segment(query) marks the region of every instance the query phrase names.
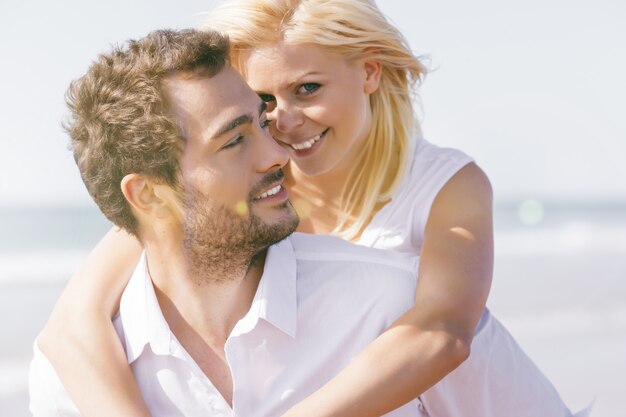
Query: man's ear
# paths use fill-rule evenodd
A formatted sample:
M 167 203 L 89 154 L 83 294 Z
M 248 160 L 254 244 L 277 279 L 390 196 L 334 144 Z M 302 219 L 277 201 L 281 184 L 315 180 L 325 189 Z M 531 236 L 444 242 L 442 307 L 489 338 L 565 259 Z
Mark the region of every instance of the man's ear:
M 364 70 L 366 76 L 364 86 L 364 92 L 367 94 L 373 94 L 377 90 L 379 86 L 382 73 L 382 65 L 380 61 L 371 59 L 366 59 L 363 63 Z
M 154 183 L 151 179 L 139 174 L 133 173 L 125 176 L 121 182 L 121 190 L 127 200 L 131 206 L 133 211 L 138 215 L 150 216 L 160 218 L 171 215 L 171 211 L 167 200 L 162 197 L 159 189 L 160 185 Z

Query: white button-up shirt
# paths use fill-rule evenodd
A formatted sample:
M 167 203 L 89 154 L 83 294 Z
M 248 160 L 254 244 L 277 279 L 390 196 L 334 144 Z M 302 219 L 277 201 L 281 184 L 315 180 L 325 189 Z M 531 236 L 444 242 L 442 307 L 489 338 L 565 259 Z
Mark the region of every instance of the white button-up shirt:
M 225 353 L 233 376 L 233 404 L 231 408 L 172 333 L 162 314 L 143 259 L 138 266 L 122 296 L 119 313 L 113 321 L 126 350 L 130 365 L 153 416 L 213 416 L 276 417 L 318 389 L 348 364 L 350 360 L 414 304 L 418 258 L 409 255 L 357 246 L 337 238 L 296 233 L 281 242 L 270 247 L 261 280 L 249 311 L 236 325 L 226 342 Z M 51 365 L 35 345 L 35 354 L 31 367 L 30 384 L 31 410 L 36 417 L 51 416 L 79 416 L 78 411 L 69 399 Z M 415 400 L 387 415 L 400 417 L 421 415 L 419 401 Z

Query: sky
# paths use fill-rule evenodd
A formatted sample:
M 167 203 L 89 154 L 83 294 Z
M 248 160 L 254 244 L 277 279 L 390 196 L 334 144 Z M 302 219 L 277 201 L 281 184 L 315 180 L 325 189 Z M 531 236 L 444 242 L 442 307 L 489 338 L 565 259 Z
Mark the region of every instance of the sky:
M 521 2 L 490 0 L 444 0 L 430 1 L 378 0 L 379 6 L 402 31 L 416 55 L 428 57 L 429 74 L 419 91 L 418 112 L 426 139 L 436 144 L 458 148 L 473 156 L 492 181 L 496 201 L 531 199 L 585 203 L 626 202 L 626 13 L 624 0 L 528 0 Z M 58 206 L 91 205 L 70 153 L 61 122 L 67 114 L 63 96 L 71 80 L 81 76 L 98 53 L 108 50 L 110 45 L 141 36 L 154 29 L 196 27 L 202 22 L 202 13 L 221 1 L 114 0 L 106 2 L 91 0 L 21 0 L 0 3 L 0 89 L 2 96 L 0 103 L 0 206 L 54 205 Z

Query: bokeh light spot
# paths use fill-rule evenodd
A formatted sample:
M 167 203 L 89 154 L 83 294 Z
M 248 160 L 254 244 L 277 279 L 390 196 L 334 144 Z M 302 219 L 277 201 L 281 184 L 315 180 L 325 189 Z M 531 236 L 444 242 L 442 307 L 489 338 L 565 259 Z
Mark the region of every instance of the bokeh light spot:
M 236 203 L 234 208 L 236 212 L 237 213 L 242 216 L 247 216 L 248 212 L 248 206 L 246 202 L 246 201 L 243 201 L 243 200 Z
M 534 225 L 538 224 L 542 222 L 545 214 L 543 205 L 538 201 L 533 199 L 529 199 L 523 201 L 518 208 L 518 215 L 520 219 L 524 224 L 529 225 Z

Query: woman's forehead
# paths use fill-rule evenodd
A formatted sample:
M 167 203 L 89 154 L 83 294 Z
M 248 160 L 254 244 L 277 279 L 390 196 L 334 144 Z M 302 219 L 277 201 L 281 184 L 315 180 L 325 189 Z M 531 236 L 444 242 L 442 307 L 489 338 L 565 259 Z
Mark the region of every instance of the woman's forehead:
M 311 43 L 293 44 L 282 42 L 266 45 L 255 48 L 248 51 L 242 57 L 241 61 L 244 66 L 245 71 L 263 70 L 267 68 L 279 69 L 282 71 L 307 71 L 311 70 L 320 71 L 325 71 L 336 65 L 345 65 L 346 61 L 340 54 L 331 51 L 326 48 Z

